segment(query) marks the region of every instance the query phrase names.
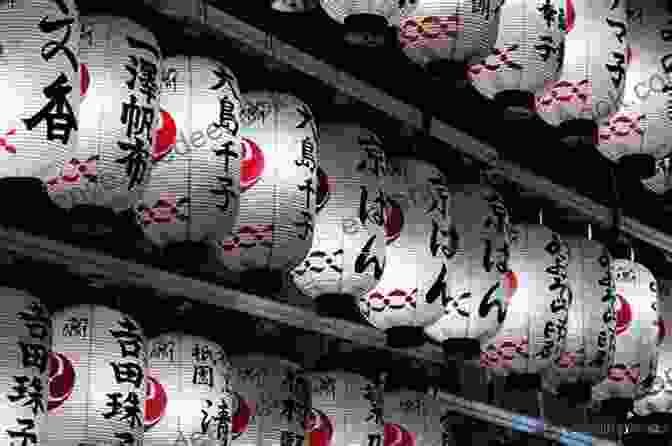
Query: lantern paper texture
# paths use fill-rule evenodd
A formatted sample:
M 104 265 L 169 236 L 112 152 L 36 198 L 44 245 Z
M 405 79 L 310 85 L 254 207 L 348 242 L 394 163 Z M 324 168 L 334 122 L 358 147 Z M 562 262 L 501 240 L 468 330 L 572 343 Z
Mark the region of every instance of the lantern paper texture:
M 0 90 L 4 105 L 0 110 L 0 177 L 31 177 L 45 180 L 58 173 L 77 144 L 80 125 L 78 118 L 81 95 L 78 53 L 79 47 L 78 31 L 80 26 L 79 14 L 74 1 L 26 0 L 11 1 L 3 0 L 0 4 L 0 42 L 2 49 L 0 56 Z
M 304 421 L 311 408 L 311 384 L 298 365 L 279 358 L 257 355 L 231 357 L 233 372 L 233 386 L 251 407 L 253 415 L 247 428 L 235 441 L 239 446 L 283 446 L 287 440 L 291 444 L 301 444 L 305 434 Z
M 37 298 L 23 291 L 1 287 L 0 292 L 3 297 L 2 313 L 0 315 L 0 368 L 3 372 L 0 379 L 3 394 L 0 409 L 0 422 L 2 426 L 2 436 L 4 444 L 19 444 L 25 439 L 32 444 L 40 444 L 43 438 L 42 429 L 46 420 L 48 389 L 49 367 L 48 359 L 52 340 L 52 327 L 48 311 Z
M 48 190 L 53 201 L 61 207 L 68 209 L 77 205 L 91 205 L 103 207 L 119 212 L 131 209 L 141 196 L 150 176 L 155 135 L 159 121 L 160 80 L 162 57 L 157 39 L 150 31 L 126 18 L 107 16 L 83 16 L 80 43 L 80 59 L 83 66 L 82 71 L 88 73 L 89 86 L 82 98 L 80 117 L 79 144 L 59 175 L 47 180 Z
M 510 273 L 509 260 L 511 237 L 511 226 L 509 213 L 500 194 L 490 186 L 472 184 L 456 189 L 451 196 L 448 212 L 452 224 L 447 232 L 440 231 L 441 251 L 449 258 L 445 286 L 441 291 L 444 314 L 437 322 L 426 327 L 425 332 L 434 341 L 443 342 L 449 339 L 473 339 L 483 342 L 496 334 L 504 321 L 511 296 L 516 287 L 515 276 Z
M 175 127 L 162 125 L 162 131 L 169 132 L 174 128 L 173 135 L 160 134 L 154 151 L 152 176 L 136 209 L 136 215 L 146 234 L 153 242 L 162 245 L 170 242 L 201 241 L 216 241 L 230 236 L 235 227 L 239 208 L 241 160 L 243 152 L 239 137 L 241 100 L 236 78 L 228 68 L 215 61 L 199 57 L 177 56 L 164 61 L 164 86 L 161 99 L 162 119 L 175 121 Z M 185 154 L 177 150 L 178 136 L 181 145 L 193 145 Z M 179 153 L 168 156 L 173 150 Z
M 238 226 L 233 237 L 224 238 L 217 242 L 220 253 L 220 262 L 225 268 L 237 272 L 260 269 L 275 270 L 288 270 L 294 267 L 305 257 L 312 243 L 316 201 L 318 154 L 318 134 L 315 120 L 308 106 L 296 98 L 286 94 L 266 92 L 255 92 L 244 95 L 240 131 L 243 147 L 243 158 L 241 168 L 241 194 Z
M 387 392 L 385 395 L 385 405 L 384 410 L 386 423 L 401 425 L 408 433 L 415 445 L 432 445 L 432 434 L 428 435 L 430 427 L 429 420 L 430 416 L 429 397 L 427 394 L 406 389 L 402 389 L 394 392 Z M 441 443 L 433 443 L 437 446 Z
M 396 0 L 320 0 L 320 3 L 325 12 L 334 20 L 344 24 L 346 17 L 362 14 L 382 16 L 393 24 L 399 20 L 399 16 L 405 11 L 412 10 L 416 7 L 419 0 L 404 0 L 400 1 Z
M 605 379 L 593 387 L 593 400 L 601 401 L 611 398 L 634 398 L 639 390 L 643 381 L 651 372 L 651 362 L 656 351 L 656 342 L 658 334 L 657 287 L 656 279 L 646 267 L 631 260 L 617 259 L 612 262 L 612 274 L 615 281 L 616 295 L 615 309 L 616 313 L 616 343 L 614 360 Z
M 505 321 L 499 334 L 482 347 L 481 365 L 492 370 L 495 375 L 507 375 L 512 372 L 523 374 L 543 374 L 559 356 L 565 346 L 568 315 L 572 301 L 572 293 L 568 279 L 568 269 L 571 257 L 569 245 L 559 235 L 548 228 L 540 225 L 519 225 L 511 251 L 511 269 L 516 278 L 518 287 L 509 306 Z
M 144 445 L 160 445 L 173 444 L 181 435 L 189 439 L 195 434 L 206 435 L 212 432 L 219 445 L 229 445 L 231 438 L 231 425 L 234 406 L 231 382 L 231 367 L 221 346 L 204 338 L 177 333 L 171 333 L 162 335 L 148 342 L 149 359 L 148 364 L 148 374 L 153 380 L 151 385 L 162 387 L 149 392 L 145 408 L 145 424 L 147 430 L 144 437 Z M 150 398 L 158 395 L 165 391 L 165 406 L 159 398 Z
M 450 248 L 444 245 L 447 240 L 439 235 L 450 231 L 450 219 L 448 214 L 449 198 L 447 180 L 439 169 L 425 162 L 409 159 L 396 159 L 386 179 L 386 190 L 390 201 L 388 215 L 389 219 L 404 220 L 398 238 L 391 240 L 386 249 L 386 266 L 381 282 L 365 296 L 359 299 L 359 310 L 371 324 L 382 330 L 394 327 L 405 326 L 423 327 L 437 321 L 443 314 L 443 301 L 440 296 L 448 273 L 446 250 Z
M 142 442 L 144 422 L 146 349 L 143 330 L 130 316 L 108 307 L 91 305 L 81 305 L 64 310 L 53 316 L 54 339 L 53 348 L 57 367 L 50 379 L 50 409 L 44 436 L 46 444 L 62 446 L 78 444 L 114 443 L 124 439 L 135 442 Z
M 559 79 L 537 95 L 537 111 L 540 117 L 550 124 L 555 126 L 572 119 L 581 119 L 590 120 L 598 124 L 617 111 L 613 104 L 623 97 L 624 89 L 626 84 L 624 72 L 627 67 L 626 57 L 628 40 L 625 2 L 613 2 L 613 0 L 573 0 L 574 13 L 566 17 L 567 32 L 564 49 L 564 61 Z
M 388 205 L 383 187 L 384 176 L 388 168 L 387 161 L 380 139 L 373 133 L 357 125 L 330 124 L 320 126 L 321 146 L 320 167 L 326 176 L 329 184 L 328 199 L 316 217 L 313 244 L 306 258 L 292 273 L 293 280 L 301 292 L 313 298 L 323 295 L 346 295 L 358 298 L 372 289 L 381 279 L 386 262 L 385 223 Z M 343 305 L 355 305 L 354 299 L 344 298 Z
M 611 258 L 605 247 L 596 241 L 574 237 L 564 238 L 568 243 L 571 255 L 567 271 L 567 278 L 572 295 L 572 299 L 567 327 L 567 339 L 565 347 L 559 357 L 555 359 L 544 377 L 543 383 L 546 389 L 555 392 L 560 384 L 582 382 L 592 384 L 596 384 L 606 377 L 607 372 L 613 361 L 615 345 L 615 328 L 616 322 L 612 295 Z

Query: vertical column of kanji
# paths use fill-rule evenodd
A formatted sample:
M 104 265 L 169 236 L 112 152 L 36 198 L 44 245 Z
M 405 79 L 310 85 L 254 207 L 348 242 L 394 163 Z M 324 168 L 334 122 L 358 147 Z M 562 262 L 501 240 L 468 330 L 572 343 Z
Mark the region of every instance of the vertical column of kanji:
M 364 398 L 367 400 L 368 404 L 369 413 L 365 420 L 366 426 L 366 439 L 363 444 L 369 446 L 383 446 L 385 428 L 384 413 L 384 395 L 385 383 L 387 375 L 384 371 L 377 376 L 375 381 L 367 385 L 362 389 Z
M 336 395 L 342 402 L 343 414 L 342 419 L 344 435 L 344 440 L 342 444 L 349 446 L 360 445 L 364 445 L 368 446 L 369 442 L 368 437 L 368 423 L 367 418 L 375 415 L 370 408 L 370 403 L 368 399 L 369 393 L 374 384 L 368 379 L 358 374 L 341 371 L 334 373 L 338 382 L 336 390 Z M 341 422 L 337 422 L 336 426 L 338 430 Z
M 307 375 L 312 387 L 311 396 L 312 400 L 311 411 L 307 421 L 308 439 L 307 446 L 324 446 L 344 444 L 344 421 L 343 410 L 345 402 L 343 400 L 344 395 L 343 382 L 338 380 L 336 376 L 327 372 L 315 372 Z
M 0 421 L 2 428 L 3 443 L 12 446 L 30 446 L 40 444 L 47 410 L 48 360 L 51 347 L 52 331 L 48 312 L 38 299 L 22 291 L 1 287 L 0 292 L 3 299 L 3 310 L 0 316 L 0 367 L 3 371 L 0 381 L 3 393 L 0 408 Z
M 237 393 L 242 397 L 249 406 L 250 410 L 250 420 L 245 430 L 236 437 L 234 441 L 236 446 L 260 446 L 263 434 L 263 420 L 268 409 L 264 403 L 265 397 L 264 390 L 269 372 L 268 366 L 251 361 L 248 357 L 232 357 L 233 375 L 232 381 Z
M 385 394 L 385 419 L 387 424 L 396 424 L 401 426 L 406 430 L 407 434 L 412 441 L 412 445 L 416 444 L 421 445 L 427 444 L 431 445 L 430 437 L 427 436 L 426 425 L 426 419 L 428 416 L 428 396 L 420 392 L 407 389 L 402 389 L 394 392 L 389 392 Z

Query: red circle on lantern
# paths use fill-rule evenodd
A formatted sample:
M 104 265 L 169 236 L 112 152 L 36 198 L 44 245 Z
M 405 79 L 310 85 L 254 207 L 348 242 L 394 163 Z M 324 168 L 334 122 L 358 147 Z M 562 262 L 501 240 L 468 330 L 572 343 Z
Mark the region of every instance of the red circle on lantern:
M 232 437 L 234 440 L 244 433 L 249 425 L 250 420 L 252 416 L 252 409 L 250 406 L 240 393 L 234 391 L 234 397 L 237 403 L 237 409 L 232 418 Z
M 149 429 L 158 423 L 162 419 L 165 414 L 168 402 L 167 394 L 165 390 L 158 380 L 150 376 L 146 376 L 146 380 L 145 419 L 144 423 L 145 429 Z
M 317 167 L 317 180 L 318 184 L 316 194 L 316 212 L 320 212 L 328 202 L 330 198 L 331 188 L 330 181 L 326 173 L 321 167 Z
M 406 446 L 405 442 L 407 439 L 404 434 L 404 429 L 400 425 L 393 423 L 384 423 L 384 438 L 383 442 L 384 446 Z
M 576 20 L 576 12 L 572 0 L 566 0 L 566 9 L 565 13 L 566 29 L 566 33 L 569 33 L 574 27 Z
M 503 285 L 504 297 L 508 305 L 519 287 L 519 283 L 517 275 L 513 271 L 509 271 L 504 274 Z
M 76 377 L 75 371 L 71 361 L 63 354 L 52 351 L 49 355 L 49 368 L 48 383 L 49 393 L 47 409 L 49 411 L 61 406 L 71 395 L 74 389 Z
M 265 158 L 262 150 L 255 142 L 247 138 L 242 138 L 243 152 L 243 157 L 241 165 L 241 192 L 244 192 L 256 184 L 263 174 L 265 166 Z
M 156 132 L 155 144 L 154 145 L 152 157 L 154 162 L 156 162 L 164 158 L 172 149 L 176 143 L 177 130 L 175 121 L 169 112 L 162 109 L 161 108 L 160 113 L 161 126 Z
M 617 336 L 623 333 L 628 330 L 632 321 L 632 309 L 630 305 L 626 299 L 622 296 L 620 294 L 616 294 L 616 327 L 615 331 Z
M 80 66 L 80 92 L 83 100 L 87 93 L 90 83 L 90 77 L 87 65 L 83 63 Z
M 306 430 L 309 435 L 309 446 L 330 446 L 333 436 L 333 424 L 327 415 L 322 411 L 315 409 L 311 409 L 311 412 L 306 421 Z
M 656 323 L 657 327 L 657 343 L 656 341 L 657 346 L 660 346 L 664 340 L 666 333 L 665 323 L 662 317 L 659 317 Z
M 387 204 L 385 212 L 385 224 L 384 222 L 386 243 L 389 245 L 399 238 L 404 226 L 404 214 L 400 204 L 394 199 L 387 197 Z

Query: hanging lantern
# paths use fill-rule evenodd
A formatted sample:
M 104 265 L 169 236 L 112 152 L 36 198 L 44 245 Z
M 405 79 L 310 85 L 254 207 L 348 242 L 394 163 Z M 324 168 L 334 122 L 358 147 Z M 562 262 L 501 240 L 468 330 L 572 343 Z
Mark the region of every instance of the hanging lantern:
M 394 392 L 387 392 L 385 395 L 385 407 L 384 411 L 387 424 L 395 424 L 401 426 L 406 431 L 410 445 L 441 444 L 430 442 L 435 438 L 428 430 L 428 418 L 431 416 L 429 404 L 429 396 L 425 393 L 414 391 L 407 389 L 402 389 Z
M 144 441 L 146 445 L 158 445 L 173 444 L 179 438 L 192 438 L 193 434 L 207 435 L 211 432 L 218 443 L 229 445 L 232 433 L 232 419 L 234 412 L 234 399 L 230 379 L 230 365 L 226 355 L 220 345 L 203 338 L 176 333 L 162 335 L 148 342 L 148 374 L 152 385 L 148 387 L 148 395 L 145 407 L 145 432 Z M 161 407 L 161 400 L 165 400 L 165 406 Z
M 386 268 L 380 283 L 365 295 L 359 298 L 359 308 L 361 313 L 373 326 L 386 332 L 388 345 L 399 347 L 421 346 L 426 340 L 422 328 L 437 321 L 443 314 L 443 301 L 441 297 L 441 287 L 448 272 L 446 263 L 449 259 L 448 246 L 442 245 L 446 240 L 439 234 L 449 234 L 450 222 L 448 213 L 449 197 L 446 178 L 438 168 L 421 161 L 409 159 L 397 159 L 386 180 L 386 191 L 391 202 L 398 203 L 403 212 L 397 214 L 403 216 L 403 226 L 398 237 L 387 246 Z
M 59 174 L 48 179 L 47 187 L 52 200 L 62 208 L 73 209 L 73 219 L 90 224 L 94 222 L 112 226 L 115 214 L 132 208 L 141 196 L 150 175 L 155 134 L 159 120 L 159 85 L 162 56 L 156 37 L 142 26 L 125 18 L 106 16 L 82 17 L 82 29 L 80 43 L 80 59 L 88 74 L 89 86 L 81 100 L 79 144 Z
M 158 137 L 153 156 L 154 167 L 151 178 L 140 201 L 136 206 L 136 217 L 148 237 L 157 245 L 178 244 L 220 240 L 230 235 L 235 226 L 239 208 L 240 178 L 242 147 L 237 136 L 240 128 L 240 94 L 236 78 L 230 70 L 216 61 L 199 57 L 177 56 L 165 60 L 163 64 L 162 120 L 176 123 L 165 128 L 174 130 L 170 135 L 167 131 Z
M 429 392 L 427 396 L 426 405 L 427 411 L 426 424 L 427 422 L 425 444 L 434 445 L 447 445 L 456 444 L 452 429 L 455 420 L 451 416 L 450 407 L 444 402 L 440 400 Z
M 271 0 L 271 8 L 276 11 L 280 12 L 293 13 L 302 13 L 310 11 L 316 8 L 319 0 Z
M 320 167 L 326 177 L 320 183 L 328 183 L 328 201 L 318 196 L 318 201 L 324 203 L 315 221 L 315 234 L 312 247 L 302 264 L 291 272 L 294 283 L 300 291 L 315 300 L 318 312 L 323 315 L 338 316 L 350 311 L 354 312 L 356 299 L 373 289 L 381 279 L 386 262 L 386 241 L 396 237 L 399 231 L 398 212 L 393 215 L 387 210 L 390 206 L 383 189 L 383 178 L 388 169 L 386 156 L 379 138 L 371 132 L 356 125 L 332 125 L 320 126 L 321 155 Z
M 279 275 L 295 267 L 306 255 L 312 243 L 316 200 L 318 153 L 318 135 L 315 120 L 308 106 L 294 97 L 286 94 L 265 92 L 256 92 L 245 95 L 241 112 L 243 155 L 241 167 L 241 197 L 238 228 L 235 236 L 218 241 L 221 265 L 236 273 L 247 272 L 252 277 L 251 281 L 260 282 L 258 275 L 260 271 L 273 271 Z
M 500 194 L 489 185 L 463 185 L 451 195 L 448 214 L 452 223 L 448 231 L 440 231 L 437 235 L 442 254 L 450 259 L 439 289 L 445 314 L 435 323 L 424 328 L 425 332 L 432 340 L 442 343 L 446 355 L 451 356 L 455 354 L 479 358 L 481 343 L 495 335 L 506 318 L 509 302 L 517 287 L 516 274 L 511 271 L 509 264 L 511 233 L 509 213 Z
M 592 145 L 597 144 L 597 126 L 617 111 L 612 104 L 623 97 L 625 85 L 625 72 L 628 63 L 626 59 L 628 38 L 625 2 L 614 2 L 610 0 L 589 1 L 583 0 L 572 0 L 577 10 L 565 15 L 565 24 L 566 36 L 564 48 L 565 55 L 559 80 L 549 85 L 537 95 L 536 105 L 539 116 L 548 123 L 561 129 L 564 138 L 580 138 Z
M 83 443 L 91 444 L 124 442 L 133 444 L 142 442 L 146 386 L 145 379 L 146 356 L 144 335 L 139 325 L 129 316 L 111 308 L 95 305 L 81 305 L 64 310 L 52 316 L 54 336 L 49 388 L 49 416 L 46 423 L 44 438 L 46 444 L 61 446 Z
M 535 93 L 542 90 L 548 83 L 557 80 L 563 59 L 563 48 L 565 36 L 566 19 L 574 9 L 571 0 L 507 0 L 502 4 L 499 31 L 494 50 L 483 62 L 471 65 L 468 73 L 474 87 L 484 96 L 493 100 L 504 109 L 521 117 L 530 117 L 535 109 Z
M 592 387 L 607 376 L 608 369 L 612 366 L 615 346 L 615 329 L 616 323 L 613 299 L 613 283 L 610 272 L 611 256 L 604 246 L 595 241 L 574 237 L 566 238 L 571 255 L 567 271 L 567 278 L 572 299 L 567 326 L 567 339 L 565 347 L 559 356 L 554 359 L 543 380 L 544 388 L 556 395 L 560 395 L 574 402 L 585 402 L 590 400 Z
M 247 355 L 230 358 L 233 368 L 232 380 L 233 386 L 251 407 L 252 415 L 248 427 L 236 440 L 237 444 L 245 445 L 249 444 L 267 446 L 290 444 L 301 444 L 305 436 L 305 421 L 311 410 L 311 384 L 298 365 L 283 359 L 259 355 Z
M 642 180 L 644 187 L 654 193 L 662 196 L 672 189 L 672 156 L 668 155 L 655 161 L 655 175 L 649 178 Z

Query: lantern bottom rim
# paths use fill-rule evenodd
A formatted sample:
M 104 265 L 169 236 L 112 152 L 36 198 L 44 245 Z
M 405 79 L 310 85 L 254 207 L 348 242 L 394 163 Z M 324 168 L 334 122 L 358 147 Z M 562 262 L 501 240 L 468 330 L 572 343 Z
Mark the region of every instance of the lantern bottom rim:
M 505 90 L 495 94 L 494 99 L 495 104 L 504 110 L 505 118 L 509 120 L 527 120 L 533 118 L 535 115 L 535 97 L 533 93 L 527 91 L 517 90 Z
M 386 338 L 386 342 L 389 347 L 396 348 L 410 348 L 419 347 L 425 344 L 426 340 L 423 327 L 413 326 L 400 326 L 398 327 L 393 327 L 385 330 Z
M 444 353 L 444 357 L 448 360 L 460 359 L 461 360 L 475 360 L 479 358 L 481 353 L 481 346 L 479 341 L 475 339 L 465 338 L 453 338 L 444 340 L 441 344 Z
M 87 237 L 99 237 L 109 235 L 113 233 L 118 222 L 118 217 L 112 209 L 100 206 L 85 204 L 75 205 L 69 212 L 68 215 L 73 233 Z
M 588 145 L 595 146 L 598 144 L 598 126 L 593 120 L 587 119 L 571 119 L 560 124 L 559 129 L 561 133 L 561 140 L 566 144 L 572 147 L 576 147 Z
M 445 81 L 454 82 L 454 85 L 459 88 L 463 88 L 469 85 L 467 74 L 467 65 L 463 62 L 456 61 L 445 59 L 439 59 L 430 61 L 426 64 L 425 69 L 429 76 L 433 78 Z
M 639 179 L 646 179 L 656 175 L 656 160 L 651 154 L 634 153 L 636 154 L 628 154 L 621 157 L 618 162 L 619 168 L 625 175 Z
M 344 39 L 351 45 L 363 47 L 381 47 L 386 43 L 389 32 L 388 22 L 386 18 L 382 16 L 374 14 L 353 14 L 346 17 L 344 21 L 345 29 Z
M 317 314 L 322 317 L 333 318 L 351 321 L 354 322 L 361 322 L 363 318 L 356 305 L 353 304 L 354 300 L 352 296 L 346 294 L 332 293 L 318 295 L 314 300 L 314 307 Z

